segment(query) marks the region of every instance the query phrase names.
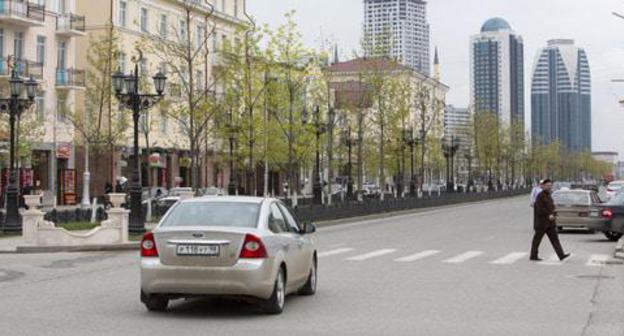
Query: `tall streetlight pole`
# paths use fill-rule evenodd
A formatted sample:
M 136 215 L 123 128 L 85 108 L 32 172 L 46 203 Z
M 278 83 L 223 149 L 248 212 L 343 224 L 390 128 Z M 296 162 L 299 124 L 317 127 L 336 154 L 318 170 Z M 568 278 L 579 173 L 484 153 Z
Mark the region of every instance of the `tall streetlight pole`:
M 447 167 L 446 180 L 447 178 L 446 186 L 447 192 L 454 192 L 454 180 L 453 164 L 454 158 L 456 154 L 459 149 L 459 139 L 454 136 L 449 137 L 444 137 L 441 139 L 444 156 L 447 162 Z
M 228 187 L 228 195 L 236 195 L 237 184 L 236 177 L 234 171 L 234 143 L 236 139 L 236 136 L 240 128 L 234 123 L 233 112 L 230 107 L 228 114 L 228 126 L 227 124 L 229 139 L 229 171 L 230 171 Z
M 10 98 L 0 99 L 0 111 L 5 112 L 9 114 L 10 131 L 10 152 L 9 183 L 6 192 L 6 219 L 2 231 L 6 233 L 19 233 L 22 229 L 18 209 L 19 186 L 17 180 L 15 163 L 16 141 L 16 122 L 24 111 L 28 109 L 33 105 L 38 83 L 32 78 L 26 81 L 19 77 L 12 57 L 9 57 L 7 62 L 11 70 L 11 77 L 9 81 L 10 89 Z M 27 99 L 20 98 L 25 85 L 26 89 Z
M 352 150 L 353 146 L 358 146 L 360 143 L 360 138 L 352 138 L 351 126 L 349 125 L 345 131 L 345 143 L 348 148 L 348 155 L 347 174 L 346 178 L 347 186 L 347 199 L 353 199 L 353 189 L 352 168 L 353 167 L 352 160 Z
M 159 72 L 153 77 L 154 84 L 157 94 L 139 94 L 139 64 L 143 58 L 142 51 L 138 50 L 139 56 L 132 59 L 135 64 L 134 74 L 126 75 L 119 71 L 112 75 L 113 83 L 117 98 L 123 106 L 132 110 L 133 122 L 134 150 L 133 171 L 129 188 L 131 199 L 129 230 L 132 233 L 141 233 L 145 232 L 144 223 L 145 219 L 142 213 L 141 203 L 142 199 L 142 186 L 140 172 L 139 143 L 139 120 L 141 111 L 149 109 L 159 102 L 164 96 L 163 94 L 167 79 L 165 75 Z M 124 90 L 124 82 L 125 84 L 125 93 Z
M 327 129 L 327 125 L 320 120 L 320 110 L 318 106 L 314 106 L 313 111 L 313 121 L 312 125 L 314 128 L 316 139 L 316 144 L 315 142 L 316 150 L 316 156 L 315 165 L 313 171 L 313 196 L 314 204 L 322 204 L 322 187 L 320 179 L 320 136 L 325 133 Z M 308 123 L 307 109 L 304 109 L 302 117 L 302 121 L 304 125 Z
M 413 128 L 404 130 L 404 140 L 408 145 L 410 149 L 410 175 L 411 173 L 410 180 L 410 196 L 416 196 L 416 187 L 415 164 L 415 148 L 418 143 L 418 139 L 414 137 L 414 132 Z

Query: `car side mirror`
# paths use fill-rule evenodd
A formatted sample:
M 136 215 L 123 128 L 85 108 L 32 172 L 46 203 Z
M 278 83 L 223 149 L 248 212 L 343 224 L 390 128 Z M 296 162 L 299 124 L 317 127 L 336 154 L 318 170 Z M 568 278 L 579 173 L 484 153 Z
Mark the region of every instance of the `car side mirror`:
M 304 225 L 303 234 L 311 234 L 315 232 L 316 232 L 316 226 L 312 223 L 305 223 Z

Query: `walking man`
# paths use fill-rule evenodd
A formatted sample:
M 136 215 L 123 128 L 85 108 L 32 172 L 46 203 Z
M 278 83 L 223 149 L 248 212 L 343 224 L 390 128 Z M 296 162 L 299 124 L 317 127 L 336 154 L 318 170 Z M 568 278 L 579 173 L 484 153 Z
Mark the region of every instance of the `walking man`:
M 547 179 L 542 182 L 542 191 L 538 195 L 534 205 L 534 227 L 535 233 L 532 242 L 530 256 L 530 260 L 537 261 L 541 261 L 538 255 L 539 246 L 544 235 L 547 235 L 558 257 L 562 261 L 570 256 L 570 254 L 564 252 L 559 240 L 556 228 L 556 216 L 554 202 L 551 196 L 553 184 L 551 180 Z

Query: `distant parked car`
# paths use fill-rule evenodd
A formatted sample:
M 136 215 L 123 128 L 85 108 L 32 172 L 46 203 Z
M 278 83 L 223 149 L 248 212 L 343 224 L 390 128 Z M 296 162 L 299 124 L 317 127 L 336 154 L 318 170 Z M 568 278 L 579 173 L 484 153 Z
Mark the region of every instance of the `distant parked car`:
M 141 300 L 150 311 L 165 311 L 169 300 L 201 296 L 231 296 L 257 299 L 267 313 L 278 314 L 283 311 L 286 296 L 292 293 L 315 295 L 317 283 L 317 251 L 311 234 L 315 232 L 315 225 L 299 223 L 293 213 L 279 200 L 259 197 L 225 197 L 200 197 L 179 202 L 169 211 L 153 231 L 145 234 L 140 246 L 141 254 Z
M 617 194 L 624 186 L 624 181 L 620 180 L 616 181 L 614 181 L 610 182 L 607 186 L 607 198 L 611 198 Z
M 609 201 L 601 206 L 601 214 L 603 221 L 596 229 L 603 232 L 608 239 L 612 241 L 618 241 L 624 234 L 624 193 L 620 192 L 609 200 Z
M 601 201 L 597 194 L 593 191 L 581 190 L 566 190 L 562 189 L 553 193 L 553 199 L 556 207 L 557 219 L 557 228 L 561 230 L 566 227 L 587 229 L 593 231 L 602 221 L 600 213 L 600 207 Z

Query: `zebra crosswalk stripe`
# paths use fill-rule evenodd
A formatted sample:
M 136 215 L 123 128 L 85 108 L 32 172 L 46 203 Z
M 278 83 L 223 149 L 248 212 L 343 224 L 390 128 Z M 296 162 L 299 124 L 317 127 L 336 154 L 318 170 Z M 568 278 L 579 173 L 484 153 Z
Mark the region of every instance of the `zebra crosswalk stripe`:
M 464 253 L 443 261 L 443 262 L 448 263 L 461 263 L 479 256 L 483 254 L 485 252 L 479 251 L 469 251 Z
M 395 249 L 382 249 L 380 250 L 379 250 L 364 254 L 348 258 L 347 259 L 347 260 L 354 261 L 361 261 L 393 253 L 397 250 Z
M 345 253 L 355 250 L 352 248 L 340 248 L 336 249 L 318 253 L 318 257 L 321 258 L 336 255 Z
M 427 250 L 415 254 L 395 259 L 396 262 L 410 262 L 425 258 L 431 256 L 435 255 L 441 252 L 442 251 L 436 250 Z
M 492 264 L 505 265 L 512 264 L 523 258 L 524 258 L 529 254 L 525 252 L 514 252 L 495 260 L 490 262 Z
M 592 267 L 599 266 L 604 266 L 606 262 L 610 258 L 608 255 L 602 254 L 595 254 L 590 256 L 589 260 L 587 261 L 586 266 L 594 266 Z

